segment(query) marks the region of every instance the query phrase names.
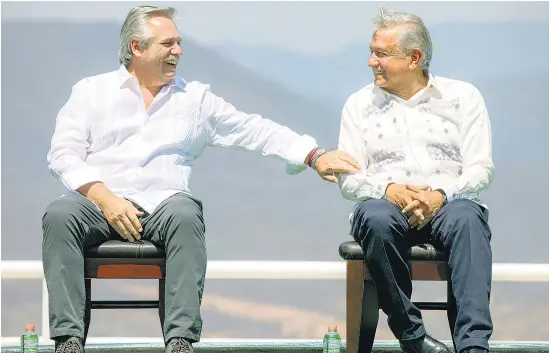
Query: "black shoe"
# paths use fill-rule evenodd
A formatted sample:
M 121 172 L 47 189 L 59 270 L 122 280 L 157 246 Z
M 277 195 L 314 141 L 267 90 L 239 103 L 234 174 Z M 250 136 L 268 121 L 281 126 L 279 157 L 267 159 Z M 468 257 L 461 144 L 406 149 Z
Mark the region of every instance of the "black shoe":
M 55 353 L 83 353 L 85 352 L 81 338 L 69 336 L 66 336 L 55 340 Z
M 446 345 L 430 336 L 431 335 L 427 334 L 425 336 L 418 339 L 408 341 L 400 342 L 400 346 L 402 350 L 406 353 L 451 353 L 451 352 Z
M 167 345 L 166 349 L 166 353 L 193 353 L 194 351 L 192 346 L 190 342 L 183 338 L 176 337 L 171 339 L 170 340 Z

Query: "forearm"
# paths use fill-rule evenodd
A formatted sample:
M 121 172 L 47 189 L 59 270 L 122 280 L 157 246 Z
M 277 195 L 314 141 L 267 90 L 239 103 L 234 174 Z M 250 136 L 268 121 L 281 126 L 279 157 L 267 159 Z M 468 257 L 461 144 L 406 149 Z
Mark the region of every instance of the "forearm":
M 478 199 L 484 191 L 486 191 L 492 182 L 494 174 L 494 166 L 490 164 L 488 165 L 477 165 L 469 168 L 454 182 L 443 183 L 437 182 L 430 182 L 429 184 L 433 190 L 440 189 L 444 190 L 448 201 L 456 199 Z
M 453 198 L 461 198 L 472 199 L 479 198 L 482 193 L 488 189 L 492 182 L 494 175 L 494 169 L 493 165 L 478 165 L 470 168 L 461 175 L 458 179 L 456 192 Z
M 76 190 L 84 196 L 91 200 L 101 208 L 111 200 L 117 196 L 110 191 L 104 183 L 100 182 L 92 182 L 81 186 Z
M 339 178 L 339 184 L 341 193 L 344 198 L 356 202 L 365 201 L 371 199 L 380 199 L 384 197 L 386 189 L 390 182 L 385 179 L 382 175 L 369 175 L 361 173 L 361 174 L 344 175 Z
M 99 170 L 87 164 L 83 159 L 82 155 L 78 153 L 72 148 L 61 147 L 65 141 L 55 142 L 55 138 L 47 158 L 48 160 L 48 166 L 50 173 L 58 179 L 71 191 L 75 191 L 82 186 L 91 182 L 101 181 L 101 176 Z

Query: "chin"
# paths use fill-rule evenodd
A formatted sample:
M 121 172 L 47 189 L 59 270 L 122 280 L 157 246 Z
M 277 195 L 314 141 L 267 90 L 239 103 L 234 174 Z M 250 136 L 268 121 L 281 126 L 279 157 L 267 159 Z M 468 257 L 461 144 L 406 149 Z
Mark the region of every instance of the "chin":
M 374 79 L 374 84 L 379 87 L 385 87 L 387 82 L 384 80 Z

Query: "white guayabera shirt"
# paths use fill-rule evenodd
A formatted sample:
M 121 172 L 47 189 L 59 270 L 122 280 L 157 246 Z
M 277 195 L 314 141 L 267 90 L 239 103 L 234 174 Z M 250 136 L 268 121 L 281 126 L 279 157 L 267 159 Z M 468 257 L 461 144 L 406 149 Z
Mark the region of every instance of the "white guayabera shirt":
M 346 174 L 341 177 L 339 183 L 342 195 L 347 199 L 357 202 L 382 198 L 389 183 L 428 185 L 435 189 L 443 189 L 449 201 L 460 198 L 470 199 L 480 204 L 480 195 L 492 182 L 494 171 L 492 156 L 491 127 L 488 113 L 482 96 L 474 86 L 466 82 L 430 75 L 428 85 L 407 101 L 400 98 L 372 84 L 361 89 L 350 96 L 343 107 L 338 148 L 357 158 L 361 166 L 361 172 L 353 175 Z
M 209 85 L 194 82 L 186 82 L 178 76 L 163 87 L 147 111 L 137 80 L 129 74 L 125 67 L 121 66 L 119 70 L 83 79 L 73 86 L 70 98 L 57 115 L 56 126 L 47 158 L 50 171 L 72 192 L 85 184 L 95 181 L 102 181 L 114 194 L 134 201 L 150 213 L 165 199 L 178 192 L 190 193 L 188 184 L 194 160 L 200 156 L 206 146 L 228 147 L 249 151 L 257 151 L 266 156 L 274 156 L 286 161 L 287 174 L 296 174 L 307 168 L 304 162 L 308 153 L 317 146 L 315 139 L 306 135 L 299 135 L 288 128 L 255 114 L 244 113 L 211 92 Z

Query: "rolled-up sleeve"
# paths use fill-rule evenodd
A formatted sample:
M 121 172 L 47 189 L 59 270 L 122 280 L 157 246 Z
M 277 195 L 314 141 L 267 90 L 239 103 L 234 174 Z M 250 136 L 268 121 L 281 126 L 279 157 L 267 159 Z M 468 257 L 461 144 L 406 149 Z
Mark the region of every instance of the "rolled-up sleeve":
M 495 170 L 492 158 L 492 146 L 491 125 L 489 115 L 483 97 L 476 87 L 469 85 L 467 93 L 463 95 L 461 101 L 462 109 L 462 118 L 460 130 L 461 144 L 461 154 L 463 159 L 462 168 L 462 173 L 459 177 L 454 185 L 442 185 L 440 186 L 445 192 L 449 201 L 461 198 L 472 199 L 476 199 L 480 198 L 482 193 L 490 186 L 493 180 Z M 439 186 L 433 184 L 433 188 L 439 188 Z
M 51 142 L 51 147 L 47 155 L 48 166 L 51 173 L 65 185 L 69 190 L 74 191 L 83 185 L 95 181 L 101 181 L 100 173 L 97 169 L 86 164 L 87 149 L 89 146 L 88 140 L 90 129 L 90 111 L 88 101 L 89 92 L 87 88 L 88 84 L 86 80 L 82 80 L 73 86 L 69 99 L 57 114 L 55 129 Z
M 238 110 L 230 103 L 212 93 L 208 86 L 203 101 L 203 108 L 207 112 L 212 132 L 210 145 L 218 147 L 227 147 L 240 150 L 259 152 L 264 156 L 273 156 L 286 161 L 286 173 L 295 175 L 308 168 L 304 162 L 307 156 L 318 144 L 312 136 L 298 134 L 287 127 L 265 118 L 257 114 L 249 114 Z
M 360 165 L 360 172 L 353 174 L 343 174 L 339 176 L 339 185 L 342 196 L 347 199 L 355 202 L 364 201 L 371 199 L 379 199 L 383 197 L 389 182 L 380 174 L 373 174 L 368 171 L 368 158 L 365 149 L 364 139 L 361 135 L 361 117 L 356 95 L 352 95 L 346 102 L 342 110 L 340 128 L 338 149 L 347 153 L 358 161 Z

